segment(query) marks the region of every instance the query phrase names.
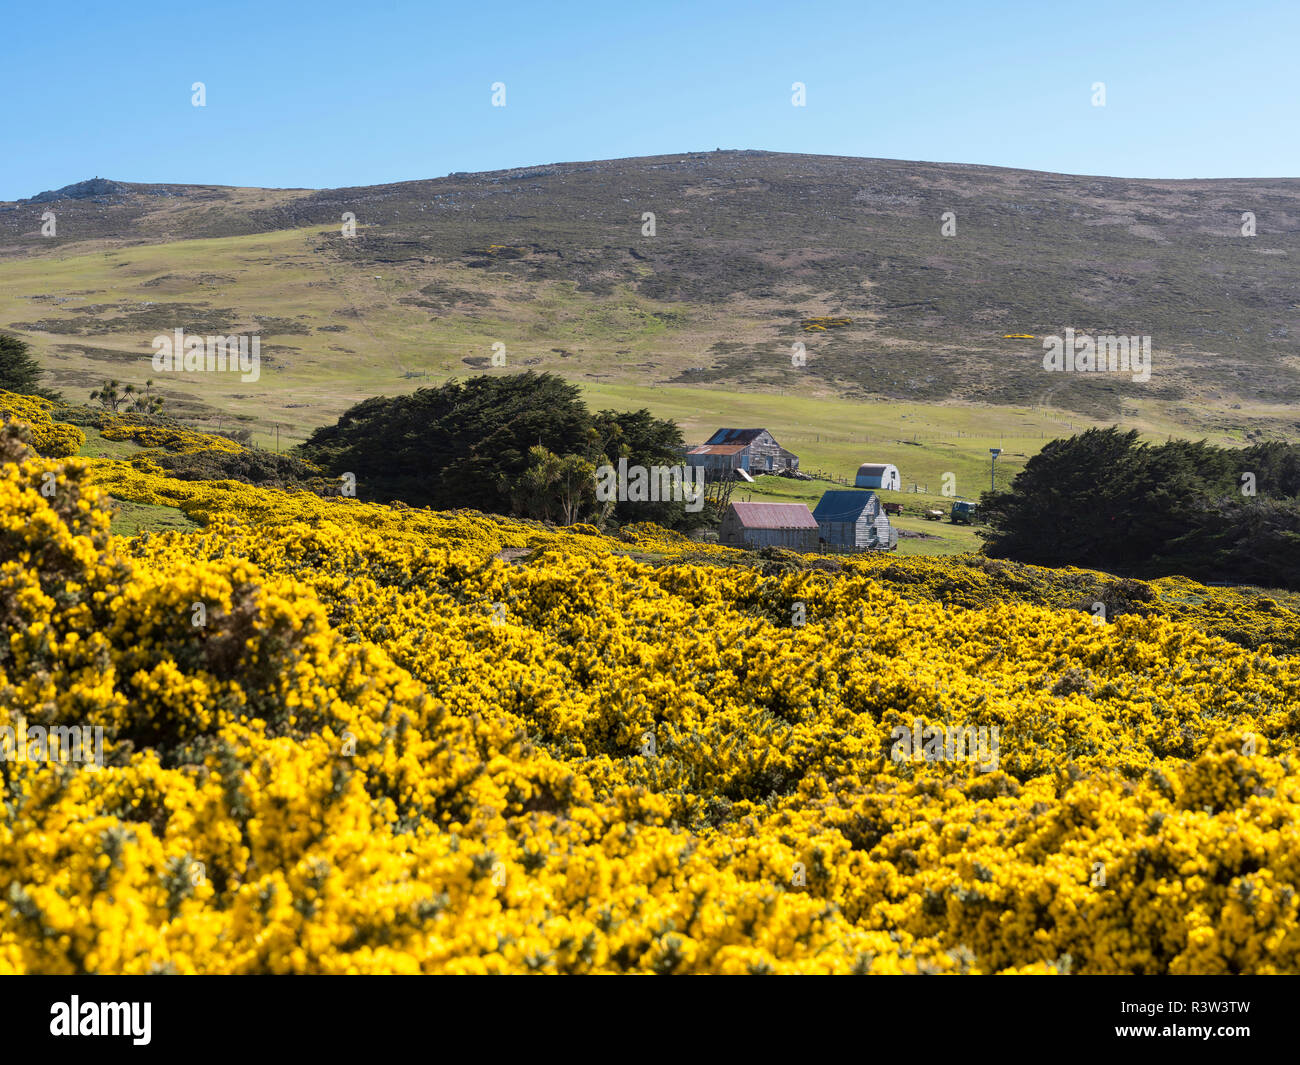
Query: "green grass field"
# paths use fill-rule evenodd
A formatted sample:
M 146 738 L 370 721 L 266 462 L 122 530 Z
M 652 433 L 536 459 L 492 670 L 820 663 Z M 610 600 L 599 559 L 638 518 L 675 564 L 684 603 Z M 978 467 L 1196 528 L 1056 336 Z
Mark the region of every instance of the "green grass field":
M 194 529 L 198 527 L 177 508 L 126 501 L 113 498 L 111 502 L 112 514 L 110 529 L 115 535 L 132 536 L 144 532 Z M 120 441 L 106 439 L 97 429 L 88 426 L 82 428 L 87 440 L 78 454 L 83 457 L 96 458 L 127 459 L 143 450 L 137 443 L 128 440 Z
M 1002 488 L 1048 440 L 1087 428 L 1093 423 L 1030 409 L 858 401 L 766 394 L 740 394 L 705 388 L 585 385 L 582 390 L 591 409 L 648 407 L 656 416 L 671 418 L 681 425 L 688 443 L 700 443 L 720 427 L 766 427 L 783 446 L 799 455 L 801 470 L 850 483 L 863 462 L 889 462 L 899 467 L 905 492 L 893 494 L 910 504 L 947 510 L 955 496 L 975 499 L 990 486 L 990 446 L 1004 449 L 997 462 L 997 484 Z M 766 477 L 754 497 L 807 501 L 797 481 Z M 951 474 L 952 495 L 944 495 L 945 474 Z
M 102 436 L 99 430 L 93 427 L 82 427 L 86 440 L 78 454 L 84 457 L 99 457 L 115 459 L 127 459 L 144 449 L 132 440 L 110 440 Z
M 116 535 L 130 537 L 146 532 L 185 531 L 199 527 L 177 508 L 112 499 L 113 514 L 110 525 L 111 532 Z
M 700 442 L 721 426 L 764 426 L 800 457 L 802 469 L 828 478 L 814 483 L 768 478 L 735 496 L 814 503 L 833 482 L 850 482 L 863 461 L 893 462 L 903 474 L 907 506 L 949 508 L 952 496 L 942 490 L 948 474 L 953 495 L 975 497 L 988 485 L 989 446 L 1002 446 L 998 482 L 1005 483 L 1045 441 L 1090 425 L 1077 416 L 1027 408 L 864 401 L 801 393 L 797 378 L 788 392 L 743 393 L 723 388 L 638 382 L 620 352 L 601 361 L 580 352 L 626 345 L 673 345 L 673 330 L 638 300 L 595 300 L 555 281 L 515 319 L 450 316 L 436 331 L 420 327 L 424 315 L 395 302 L 411 287 L 398 279 L 348 277 L 346 267 L 334 284 L 321 284 L 318 257 L 310 250 L 317 231 L 290 231 L 261 236 L 182 242 L 44 260 L 39 278 L 0 263 L 0 320 L 41 319 L 50 296 L 92 309 L 74 317 L 79 333 L 34 333 L 35 348 L 73 401 L 108 377 L 140 385 L 151 376 L 160 384 L 170 414 L 203 428 L 253 425 L 258 446 L 287 449 L 353 403 L 372 394 L 393 394 L 440 381 L 456 365 L 431 357 L 439 351 L 489 351 L 488 337 L 506 336 L 512 350 L 530 350 L 517 333 L 537 330 L 539 321 L 567 338 L 569 356 L 556 355 L 533 368 L 555 370 L 579 384 L 592 410 L 646 408 L 681 425 L 688 443 Z M 250 305 L 254 294 L 266 320 L 288 333 L 263 332 L 267 360 L 259 381 L 246 384 L 205 374 L 162 376 L 149 367 L 149 338 L 166 327 L 176 305 L 192 308 L 198 322 L 213 308 Z M 900 553 L 951 553 L 979 547 L 970 528 L 919 522 L 924 538 L 901 538 Z M 175 527 L 179 512 L 124 509 L 114 521 L 118 531 Z M 107 440 L 88 428 L 84 455 L 122 458 L 139 451 L 137 444 Z M 460 365 L 459 376 L 480 372 L 514 372 L 523 367 L 509 363 L 501 370 Z M 589 376 L 619 371 L 632 380 L 595 382 Z M 258 321 L 246 318 L 223 328 L 257 328 Z M 493 282 L 480 273 L 473 279 L 485 294 Z M 120 331 L 124 316 L 135 324 L 129 338 Z M 426 367 L 430 376 L 409 378 L 403 372 Z M 333 314 L 340 307 L 357 309 L 357 318 Z M 171 308 L 151 318 L 159 302 Z
M 910 482 L 955 471 L 960 493 L 986 460 L 988 444 L 1005 446 L 1007 463 L 1031 455 L 1044 440 L 1093 424 L 1087 417 L 1053 408 L 957 402 L 947 396 L 921 402 L 849 399 L 815 369 L 823 339 L 807 337 L 809 366 L 792 368 L 777 319 L 753 300 L 663 301 L 644 297 L 620 283 L 598 293 L 561 279 L 525 280 L 500 270 L 428 261 L 391 269 L 352 261 L 331 251 L 332 230 L 313 227 L 258 234 L 109 248 L 72 246 L 38 258 L 0 262 L 0 325 L 28 337 L 54 386 L 79 403 L 106 378 L 140 386 L 152 376 L 174 415 L 207 428 L 249 427 L 260 446 L 289 448 L 363 398 L 403 392 L 480 372 L 553 371 L 585 387 L 594 405 L 647 406 L 682 423 L 690 440 L 702 439 L 718 424 L 765 425 L 801 456 L 804 465 L 847 476 L 863 452 L 915 442 L 897 461 Z M 235 373 L 155 373 L 150 365 L 152 337 L 178 326 L 197 333 L 255 333 L 263 339 L 260 379 L 243 383 Z M 1190 397 L 1178 408 L 1140 397 L 1125 401 L 1124 422 L 1151 435 L 1205 435 L 1217 443 L 1241 442 L 1241 429 L 1212 404 Z M 707 369 L 720 349 L 754 352 L 753 381 L 743 387 L 711 385 Z M 1285 406 L 1259 403 L 1236 419 L 1284 417 Z M 855 373 L 868 375 L 884 354 L 868 346 L 857 356 Z M 490 362 L 493 343 L 505 344 L 506 365 L 495 369 Z M 832 309 L 810 301 L 808 311 Z
M 644 299 L 624 287 L 606 295 L 583 292 L 571 281 L 524 282 L 502 273 L 430 265 L 413 272 L 363 270 L 319 250 L 327 232 L 314 228 L 43 257 L 35 271 L 30 260 L 0 263 L 0 324 L 27 337 L 57 388 L 79 403 L 106 378 L 141 386 L 151 376 L 173 415 L 213 426 L 249 426 L 262 446 L 286 448 L 368 396 L 399 394 L 455 375 L 549 369 L 576 381 L 643 378 L 653 356 L 657 375 L 676 373 L 698 359 L 696 345 L 758 332 L 741 310 L 712 309 Z M 156 373 L 150 365 L 152 337 L 179 326 L 192 333 L 257 334 L 262 338 L 260 379 L 245 383 L 234 373 Z M 490 362 L 495 342 L 506 345 L 506 366 L 494 372 Z M 441 310 L 423 289 L 449 293 L 454 309 Z
M 525 280 L 491 264 L 482 269 L 428 260 L 391 269 L 335 254 L 336 231 L 316 226 L 257 234 L 125 246 L 73 245 L 36 259 L 0 262 L 0 324 L 23 333 L 68 399 L 79 403 L 106 378 L 142 386 L 149 377 L 168 402 L 164 411 L 200 429 L 251 428 L 255 445 L 285 451 L 364 397 L 401 393 L 475 373 L 555 372 L 578 384 L 592 410 L 646 408 L 681 425 L 688 444 L 700 443 L 720 427 L 765 427 L 820 480 L 812 483 L 767 478 L 733 496 L 814 504 L 826 487 L 851 482 L 860 463 L 871 461 L 897 464 L 906 490 L 895 497 L 917 513 L 900 521 L 900 553 L 951 553 L 979 548 L 971 528 L 920 521 L 919 512 L 932 506 L 947 512 L 954 497 L 975 499 L 990 486 L 990 447 L 1001 447 L 996 484 L 1004 487 L 1045 442 L 1101 423 L 1055 408 L 940 401 L 916 402 L 846 398 L 823 377 L 792 366 L 774 345 L 770 312 L 745 299 L 656 301 L 617 283 L 595 292 L 563 278 Z M 263 337 L 260 379 L 243 383 L 236 374 L 154 372 L 149 362 L 151 337 L 179 325 L 194 333 L 255 333 Z M 1219 427 L 1202 435 L 1221 443 L 1241 442 L 1241 433 L 1210 405 L 1189 396 L 1182 408 L 1139 401 L 1125 407 L 1125 421 L 1153 439 L 1190 434 L 1178 423 Z M 708 382 L 709 351 L 743 348 L 774 353 L 746 392 Z M 83 454 L 125 457 L 139 449 L 89 431 Z M 491 366 L 492 344 L 506 345 L 506 365 Z M 148 523 L 149 515 L 123 513 L 117 525 Z M 1253 415 L 1280 418 L 1286 411 L 1260 406 Z M 876 355 L 864 351 L 859 360 L 867 374 Z M 809 337 L 809 359 L 816 359 L 818 339 Z

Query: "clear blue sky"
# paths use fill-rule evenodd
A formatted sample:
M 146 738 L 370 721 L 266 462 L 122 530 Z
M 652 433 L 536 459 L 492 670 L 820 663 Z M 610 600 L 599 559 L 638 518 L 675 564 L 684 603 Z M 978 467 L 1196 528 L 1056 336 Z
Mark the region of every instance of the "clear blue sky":
M 1143 177 L 1268 177 L 1300 175 L 1300 3 L 1286 2 L 990 2 L 983 4 L 889 2 L 622 3 L 406 2 L 110 3 L 101 1 L 11 12 L 0 70 L 0 98 L 4 105 L 0 199 L 15 199 L 97 175 L 121 180 L 284 187 L 362 185 L 551 162 L 733 148 L 978 163 L 1075 173 Z M 191 83 L 206 82 L 207 107 L 191 107 Z M 492 108 L 490 86 L 505 82 L 507 107 Z M 807 107 L 791 106 L 791 84 L 807 85 Z M 1106 83 L 1106 107 L 1091 106 L 1092 83 Z

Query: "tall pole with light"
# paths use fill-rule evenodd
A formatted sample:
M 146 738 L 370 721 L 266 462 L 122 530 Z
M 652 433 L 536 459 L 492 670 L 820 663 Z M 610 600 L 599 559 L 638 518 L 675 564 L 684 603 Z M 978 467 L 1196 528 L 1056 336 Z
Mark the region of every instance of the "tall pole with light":
M 1002 448 L 989 448 L 991 459 L 991 472 L 990 491 L 993 492 L 996 490 L 995 483 L 995 472 L 997 459 L 1001 452 Z

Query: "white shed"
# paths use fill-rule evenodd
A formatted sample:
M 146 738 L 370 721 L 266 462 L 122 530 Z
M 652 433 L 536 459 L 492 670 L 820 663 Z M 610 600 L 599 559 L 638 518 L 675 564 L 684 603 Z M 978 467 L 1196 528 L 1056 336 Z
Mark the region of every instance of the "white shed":
M 897 491 L 901 490 L 901 477 L 898 469 L 895 465 L 883 463 L 864 463 L 858 469 L 855 481 L 856 488 L 864 488 Z

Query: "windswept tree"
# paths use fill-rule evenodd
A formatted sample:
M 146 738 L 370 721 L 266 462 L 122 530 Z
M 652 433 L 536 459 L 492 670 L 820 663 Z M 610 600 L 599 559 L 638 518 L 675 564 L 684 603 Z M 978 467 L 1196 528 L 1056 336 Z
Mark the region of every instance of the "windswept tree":
M 349 472 L 355 475 L 360 496 L 444 508 L 467 507 L 498 513 L 510 513 L 519 482 L 530 465 L 530 448 L 541 447 L 556 455 L 578 454 L 594 460 L 597 444 L 591 417 L 577 387 L 552 374 L 527 372 L 511 375 L 484 375 L 392 398 L 378 397 L 363 401 L 345 412 L 335 425 L 318 428 L 300 449 L 301 455 L 336 476 Z
M 352 472 L 361 498 L 445 508 L 467 507 L 489 512 L 522 514 L 572 524 L 590 516 L 598 522 L 608 517 L 612 506 L 594 507 L 597 467 L 626 459 L 631 466 L 681 466 L 684 449 L 680 429 L 673 421 L 655 418 L 647 409 L 625 412 L 606 410 L 593 417 L 576 387 L 554 374 L 529 372 L 509 375 L 486 374 L 401 396 L 369 398 L 346 411 L 335 425 L 318 428 L 297 452 L 335 477 Z M 615 503 L 619 521 L 651 521 L 673 528 L 687 528 L 707 520 L 703 514 L 687 512 L 682 501 L 628 502 Z
M 1220 448 L 1206 443 L 1171 440 L 1160 445 L 1141 442 L 1136 431 L 1122 432 L 1112 426 L 1053 441 L 1028 461 L 1008 490 L 985 494 L 981 501 L 987 555 L 1049 566 L 1075 565 L 1133 576 L 1187 575 L 1200 580 L 1300 586 L 1300 449 L 1278 443 L 1243 449 Z
M 602 409 L 596 416 L 594 422 L 601 454 L 610 458 L 627 457 L 630 463 L 644 465 L 680 463 L 685 449 L 683 438 L 679 426 L 672 420 L 655 418 L 648 409 L 643 408 L 635 411 L 622 412 Z
M 47 398 L 59 398 L 57 393 L 41 388 L 38 383 L 43 371 L 32 354 L 28 343 L 22 338 L 12 334 L 0 333 L 0 390 L 21 394 L 43 396 Z

